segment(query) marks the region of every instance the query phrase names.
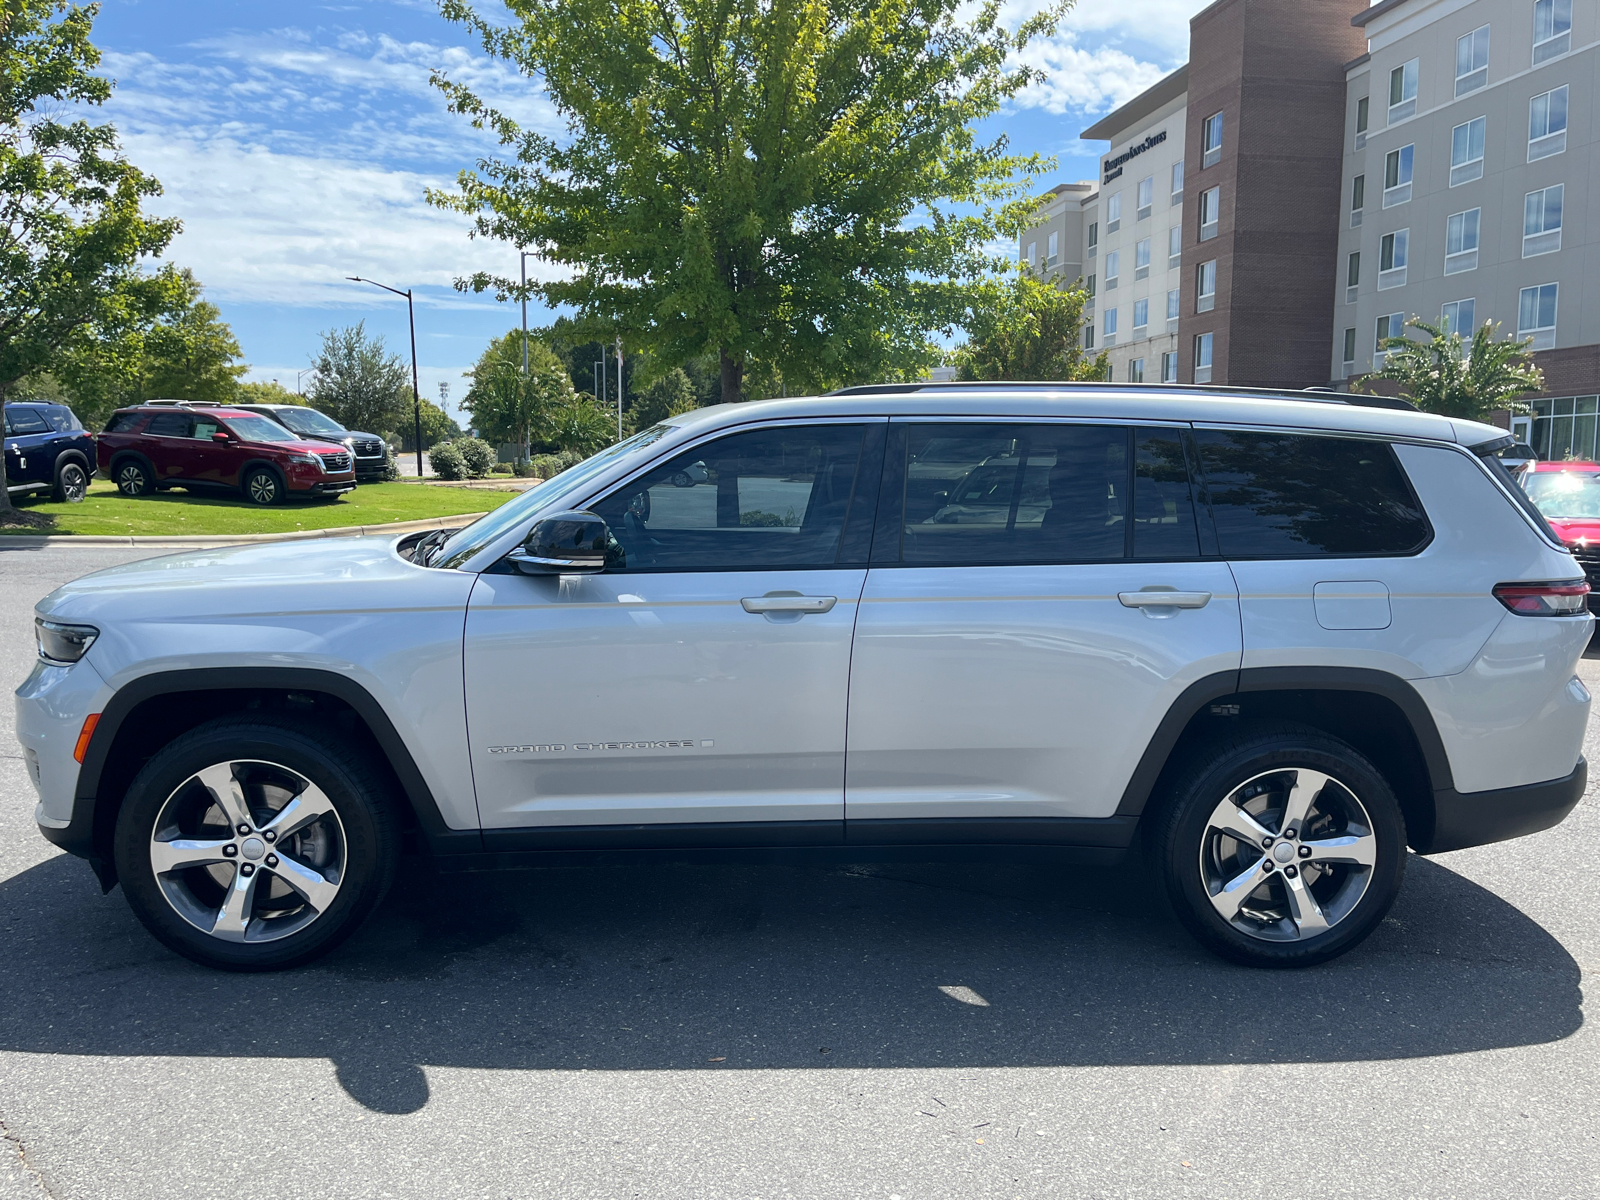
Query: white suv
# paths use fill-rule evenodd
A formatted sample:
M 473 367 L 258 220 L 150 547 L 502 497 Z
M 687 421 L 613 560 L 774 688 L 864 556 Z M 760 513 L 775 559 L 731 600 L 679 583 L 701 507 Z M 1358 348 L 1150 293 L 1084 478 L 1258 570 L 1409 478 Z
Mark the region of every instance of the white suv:
M 1247 964 L 1308 965 L 1344 952 L 1371 932 L 1398 893 L 1406 858 L 1535 832 L 1561 821 L 1584 792 L 1588 693 L 1572 672 L 1591 635 L 1582 572 L 1505 473 L 1502 431 L 1373 400 L 1187 388 L 906 385 L 700 410 L 637 434 L 458 532 L 191 552 L 102 571 L 57 590 L 37 607 L 40 662 L 16 695 L 43 835 L 90 862 L 166 946 L 218 968 L 263 969 L 305 962 L 349 935 L 385 894 L 407 833 L 444 869 L 670 856 L 922 860 L 977 854 L 1109 865 L 1139 838 L 1187 928 L 1213 951 Z

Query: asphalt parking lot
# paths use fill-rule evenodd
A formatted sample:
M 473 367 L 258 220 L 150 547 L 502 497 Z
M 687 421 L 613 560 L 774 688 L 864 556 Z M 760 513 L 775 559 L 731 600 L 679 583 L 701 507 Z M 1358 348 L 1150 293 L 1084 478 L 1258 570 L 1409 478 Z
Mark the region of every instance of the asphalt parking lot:
M 376 920 L 330 959 L 298 972 L 260 977 L 213 974 L 165 951 L 142 931 L 117 891 L 103 897 L 89 871 L 38 837 L 7 700 L 0 721 L 0 1197 L 468 1197 L 612 1198 L 1274 1197 L 1593 1197 L 1600 1188 L 1600 1062 L 1581 987 L 1600 945 L 1600 826 L 1592 793 L 1564 825 L 1531 839 L 1409 862 L 1405 892 L 1378 934 L 1342 961 L 1304 973 L 1263 973 L 1225 965 L 1199 950 L 1149 894 L 1137 863 L 1112 872 L 997 866 L 579 868 L 437 879 L 412 863 Z M 140 556 L 137 551 L 0 550 L 0 678 L 10 690 L 32 666 L 31 605 L 61 581 Z M 1600 656 L 1581 667 L 1591 690 L 1600 691 Z

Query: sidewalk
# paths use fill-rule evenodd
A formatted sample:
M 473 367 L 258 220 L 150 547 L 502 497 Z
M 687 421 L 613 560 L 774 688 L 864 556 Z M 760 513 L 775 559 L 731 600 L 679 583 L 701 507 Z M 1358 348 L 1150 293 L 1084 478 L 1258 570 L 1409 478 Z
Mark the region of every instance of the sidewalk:
M 348 537 L 406 533 L 441 528 L 460 528 L 478 519 L 483 513 L 468 513 L 413 521 L 374 525 L 260 534 L 214 535 L 127 536 L 82 535 L 0 535 L 0 549 L 38 549 L 63 546 L 94 547 L 210 548 L 337 537 Z

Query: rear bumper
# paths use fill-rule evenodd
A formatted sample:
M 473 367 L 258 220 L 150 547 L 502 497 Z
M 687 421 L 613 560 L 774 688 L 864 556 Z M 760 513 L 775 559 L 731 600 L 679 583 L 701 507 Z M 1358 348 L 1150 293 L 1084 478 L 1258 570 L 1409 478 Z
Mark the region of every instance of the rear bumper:
M 1435 824 L 1426 844 L 1414 846 L 1420 854 L 1432 854 L 1502 841 L 1539 832 L 1559 824 L 1576 806 L 1585 792 L 1587 781 L 1587 761 L 1580 757 L 1574 771 L 1565 777 L 1530 785 L 1465 794 L 1449 789 L 1435 791 Z

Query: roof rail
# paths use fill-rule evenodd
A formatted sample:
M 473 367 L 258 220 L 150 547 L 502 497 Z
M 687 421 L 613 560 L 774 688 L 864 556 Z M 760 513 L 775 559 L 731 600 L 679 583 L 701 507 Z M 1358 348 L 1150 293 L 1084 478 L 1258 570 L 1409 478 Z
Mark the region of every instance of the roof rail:
M 1024 382 L 1016 381 L 956 381 L 946 382 L 924 381 L 912 383 L 888 383 L 876 385 L 857 385 L 836 390 L 827 394 L 836 396 L 906 394 L 925 392 L 1004 391 L 1105 391 L 1109 389 L 1164 394 L 1206 396 L 1218 398 L 1234 396 L 1258 397 L 1316 403 L 1338 403 L 1353 406 L 1412 411 L 1417 411 L 1412 403 L 1396 397 L 1336 392 L 1321 386 L 1300 390 L 1190 384 L 1124 384 L 1107 382 L 1047 381 Z

